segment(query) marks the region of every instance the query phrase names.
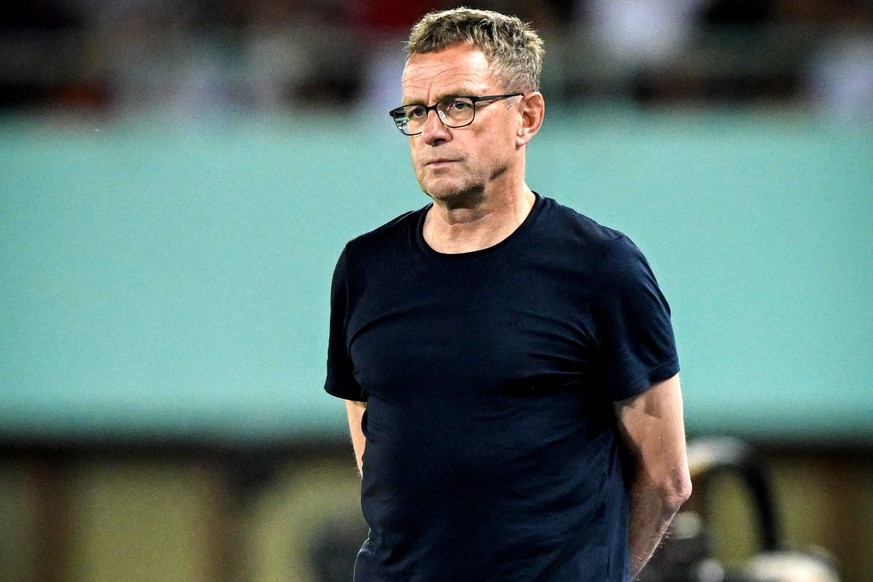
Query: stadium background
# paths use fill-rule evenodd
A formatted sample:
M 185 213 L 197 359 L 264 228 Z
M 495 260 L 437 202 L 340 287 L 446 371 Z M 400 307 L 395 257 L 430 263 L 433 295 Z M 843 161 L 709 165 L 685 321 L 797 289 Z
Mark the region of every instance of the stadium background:
M 313 1 L 42 0 L 8 8 L 0 21 L 0 496 L 0 581 L 227 580 L 318 582 L 347 579 L 349 552 L 361 539 L 355 474 L 341 405 L 322 393 L 328 288 L 334 261 L 346 240 L 424 202 L 409 168 L 407 146 L 384 112 L 397 103 L 402 39 L 410 22 L 435 4 Z M 645 250 L 671 303 L 682 360 L 689 437 L 736 436 L 755 446 L 769 471 L 786 544 L 801 550 L 820 545 L 840 562 L 848 582 L 862 582 L 873 568 L 873 392 L 868 384 L 873 370 L 873 8 L 869 1 L 812 1 L 467 2 L 516 13 L 541 28 L 549 51 L 543 86 L 549 108 L 546 124 L 528 152 L 530 186 L 629 234 Z M 711 486 L 713 550 L 726 564 L 742 564 L 759 544 L 743 484 L 726 477 Z

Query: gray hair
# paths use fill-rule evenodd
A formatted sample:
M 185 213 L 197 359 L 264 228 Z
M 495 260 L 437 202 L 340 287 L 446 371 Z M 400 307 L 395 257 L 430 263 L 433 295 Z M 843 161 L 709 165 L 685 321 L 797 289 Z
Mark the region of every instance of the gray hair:
M 436 52 L 458 45 L 466 45 L 482 51 L 495 73 L 506 84 L 505 91 L 539 91 L 544 49 L 542 40 L 530 25 L 515 17 L 492 11 L 463 8 L 428 13 L 413 27 L 406 45 L 407 59 L 413 55 Z

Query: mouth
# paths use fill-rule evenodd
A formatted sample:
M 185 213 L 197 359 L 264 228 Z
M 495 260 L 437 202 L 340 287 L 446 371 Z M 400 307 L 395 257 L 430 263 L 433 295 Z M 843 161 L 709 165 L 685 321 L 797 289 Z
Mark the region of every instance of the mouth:
M 431 160 L 425 163 L 425 167 L 433 168 L 436 169 L 447 166 L 458 161 L 458 160 L 438 158 L 437 159 Z

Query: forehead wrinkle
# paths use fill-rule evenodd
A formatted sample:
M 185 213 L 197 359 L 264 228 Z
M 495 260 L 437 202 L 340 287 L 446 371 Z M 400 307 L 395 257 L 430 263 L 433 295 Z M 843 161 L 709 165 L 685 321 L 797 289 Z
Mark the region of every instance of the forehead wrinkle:
M 412 101 L 424 102 L 424 96 L 431 96 L 435 102 L 448 96 L 467 95 L 475 94 L 487 88 L 492 76 L 488 70 L 476 70 L 454 63 L 447 64 L 437 63 L 414 63 L 408 63 L 402 79 L 402 91 L 405 104 Z
M 432 97 L 434 102 L 450 96 L 476 94 L 488 84 L 478 80 L 476 75 L 472 75 L 459 73 L 454 75 L 444 76 L 438 74 L 433 75 L 431 79 L 420 82 L 403 82 L 403 89 L 404 101 L 417 99 L 422 100 L 425 95 Z

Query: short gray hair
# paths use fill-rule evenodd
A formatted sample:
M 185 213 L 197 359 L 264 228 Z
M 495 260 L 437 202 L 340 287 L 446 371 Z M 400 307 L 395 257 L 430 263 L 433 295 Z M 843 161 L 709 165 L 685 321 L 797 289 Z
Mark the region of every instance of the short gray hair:
M 515 17 L 492 11 L 463 8 L 428 13 L 413 27 L 406 45 L 407 59 L 413 55 L 436 52 L 458 45 L 466 45 L 482 51 L 495 73 L 506 84 L 505 91 L 539 91 L 544 49 L 543 42 L 530 25 Z

